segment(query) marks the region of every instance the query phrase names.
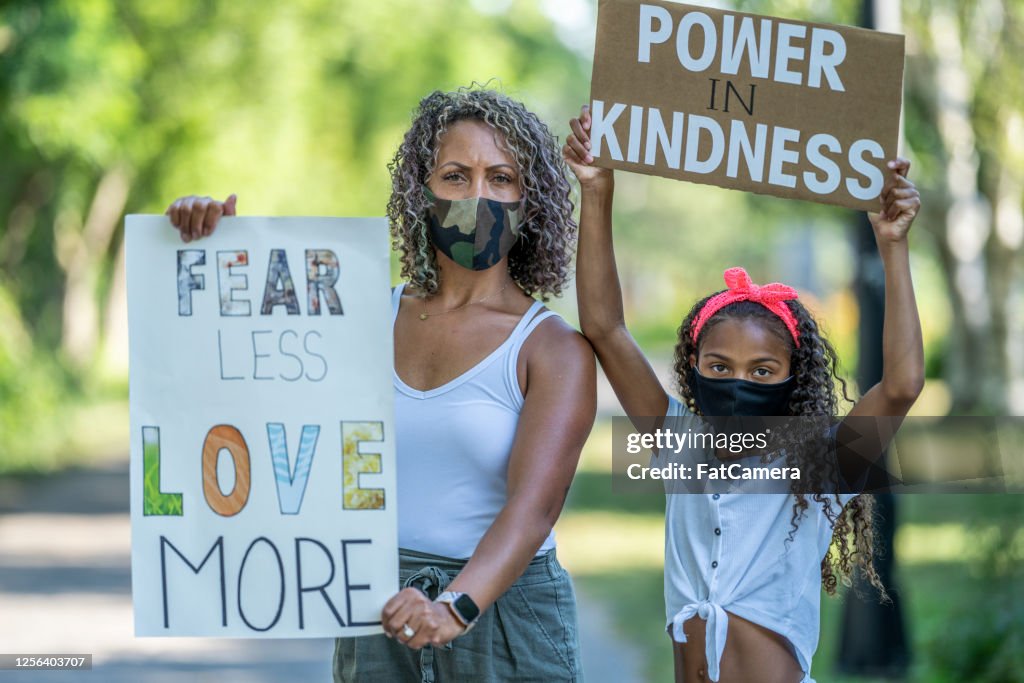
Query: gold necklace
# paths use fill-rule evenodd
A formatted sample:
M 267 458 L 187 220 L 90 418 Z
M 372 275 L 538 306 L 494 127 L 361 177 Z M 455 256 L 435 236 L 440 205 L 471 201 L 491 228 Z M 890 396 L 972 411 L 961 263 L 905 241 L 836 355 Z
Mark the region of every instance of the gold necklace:
M 512 281 L 510 278 L 502 288 L 480 299 L 468 302 L 456 307 L 443 311 L 435 313 L 419 313 L 419 320 L 425 320 L 429 317 L 434 317 L 458 310 L 472 304 L 480 303 L 501 293 L 505 290 Z

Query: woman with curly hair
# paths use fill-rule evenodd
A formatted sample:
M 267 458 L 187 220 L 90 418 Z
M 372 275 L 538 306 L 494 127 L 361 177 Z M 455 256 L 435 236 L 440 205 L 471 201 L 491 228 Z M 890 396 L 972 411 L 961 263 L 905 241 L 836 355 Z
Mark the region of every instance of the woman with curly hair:
M 491 89 L 471 88 L 425 96 L 390 166 L 392 193 L 387 210 L 405 281 L 393 289 L 394 374 L 401 589 L 384 606 L 381 617 L 384 635 L 337 639 L 334 656 L 335 681 L 581 681 L 574 589 L 571 580 L 556 558 L 553 531 L 595 414 L 595 365 L 592 349 L 580 334 L 534 298 L 560 294 L 566 281 L 576 232 L 567 173 L 558 145 L 548 128 L 519 102 Z M 211 233 L 220 216 L 235 213 L 234 194 L 225 203 L 198 197 L 179 198 L 167 211 L 185 241 Z
M 807 476 L 778 494 L 715 491 L 666 495 L 665 626 L 673 641 L 677 681 L 688 683 L 709 680 L 733 683 L 808 683 L 819 632 L 820 585 L 833 595 L 839 576 L 846 584 L 854 565 L 862 570 L 884 600 L 888 598 L 873 567 L 872 496 L 855 493 L 866 477 L 867 465 L 880 454 L 886 439 L 878 434 L 868 448 L 850 449 L 853 421 L 896 423 L 908 412 L 923 386 L 923 344 L 909 267 L 907 233 L 920 207 L 918 192 L 906 177 L 910 162 L 899 158 L 890 162 L 877 213 L 868 213 L 886 272 L 883 380 L 869 389 L 838 424 L 799 444 L 793 436 L 769 442 L 766 457 L 783 455 Z M 590 342 L 625 411 L 640 431 L 699 415 L 713 425 L 728 426 L 725 416 L 798 416 L 819 424 L 839 414 L 838 383 L 846 400 L 846 383 L 838 376 L 835 352 L 794 290 L 778 283 L 758 287 L 740 267 L 725 271 L 726 289 L 697 301 L 680 325 L 674 372 L 682 402 L 666 392 L 625 325 L 612 243 L 613 172 L 591 166 L 589 110 L 573 120 L 563 155 L 579 179 L 582 192 L 577 282 L 581 329 Z M 727 463 L 729 454 L 715 447 L 710 454 Z M 847 449 L 852 457 L 831 457 Z

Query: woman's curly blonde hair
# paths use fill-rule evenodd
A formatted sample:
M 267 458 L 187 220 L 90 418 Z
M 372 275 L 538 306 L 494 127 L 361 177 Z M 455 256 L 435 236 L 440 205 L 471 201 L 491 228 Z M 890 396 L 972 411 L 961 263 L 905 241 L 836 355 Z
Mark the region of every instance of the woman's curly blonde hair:
M 517 162 L 525 210 L 520 236 L 509 253 L 509 274 L 527 295 L 539 294 L 545 302 L 549 295 L 559 296 L 570 275 L 569 267 L 578 229 L 573 213 L 570 183 L 558 143 L 545 124 L 521 103 L 497 91 L 475 84 L 450 92 L 435 91 L 421 100 L 410 127 L 388 167 L 392 180 L 392 193 L 387 207 L 393 246 L 401 252 L 402 276 L 420 292 L 435 294 L 439 285 L 439 273 L 426 222 L 428 202 L 421 189 L 435 168 L 440 139 L 454 122 L 469 119 L 483 121 L 502 134 L 503 141 Z

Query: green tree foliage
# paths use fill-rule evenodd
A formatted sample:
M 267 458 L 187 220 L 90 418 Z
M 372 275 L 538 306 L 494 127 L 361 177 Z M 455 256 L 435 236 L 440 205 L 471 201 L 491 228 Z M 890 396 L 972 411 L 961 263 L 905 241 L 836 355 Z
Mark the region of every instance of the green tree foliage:
M 931 232 L 945 278 L 944 283 L 953 316 L 946 371 L 955 393 L 954 413 L 1024 414 L 1024 365 L 1021 340 L 1024 328 L 1024 80 L 1021 76 L 1020 56 L 1024 48 L 1024 5 L 1016 0 L 974 1 L 960 2 L 907 0 L 904 13 L 908 43 L 906 86 L 906 140 L 919 164 L 924 189 L 922 227 Z
M 434 89 L 448 89 L 497 77 L 495 85 L 527 101 L 558 128 L 587 93 L 587 60 L 556 37 L 554 23 L 536 2 L 515 2 L 496 12 L 484 2 L 395 0 L 387 2 L 308 0 L 287 3 L 175 2 L 168 0 L 22 0 L 0 7 L 0 303 L 0 416 L 0 461 L 25 447 L 43 427 L 29 425 L 25 416 L 37 414 L 39 425 L 61 422 L 60 385 L 74 392 L 93 392 L 110 362 L 124 372 L 122 217 L 128 212 L 160 212 L 180 194 L 239 195 L 241 211 L 251 214 L 382 215 L 389 191 L 386 166 L 420 98 Z M 35 369 L 48 375 L 41 383 Z
M 125 350 L 122 216 L 128 212 L 160 212 L 182 194 L 239 195 L 240 211 L 248 214 L 381 215 L 390 189 L 386 166 L 420 98 L 431 91 L 497 78 L 495 85 L 527 102 L 560 135 L 588 93 L 596 4 L 587 0 L 298 0 L 286 3 L 215 0 L 14 0 L 0 6 L 0 302 L 0 328 L 23 331 L 27 345 L 0 334 L 0 362 L 16 370 L 0 379 L 1 413 L 29 404 L 32 391 L 50 398 L 94 391 L 112 376 L 124 384 Z M 950 344 L 955 392 L 983 372 L 982 396 L 998 395 L 998 371 L 1020 378 L 1024 365 L 1012 365 L 1009 340 L 1023 325 L 1010 309 L 1021 300 L 1019 253 L 1003 244 L 1019 223 L 1022 157 L 1019 76 L 1020 4 L 1011 2 L 921 3 L 913 2 L 904 11 L 908 37 L 907 130 L 930 205 L 942 206 L 934 220 L 939 265 L 917 270 L 942 280 L 944 269 L 961 274 L 949 279 L 958 342 Z M 851 272 L 843 235 L 850 214 L 839 209 L 621 173 L 616 222 L 623 279 L 631 317 L 665 347 L 693 299 L 719 285 L 722 268 L 743 263 L 758 280 L 789 278 L 784 253 L 809 246 L 824 291 L 846 285 Z M 950 99 L 933 93 L 947 35 L 936 30 L 952 23 L 969 89 L 961 109 L 971 131 L 968 159 L 976 160 L 973 186 L 982 212 L 982 268 L 956 260 L 955 242 L 944 238 L 957 215 L 942 199 L 953 196 L 944 174 L 954 148 L 945 119 Z M 741 0 L 737 9 L 818 21 L 857 23 L 860 1 Z M 981 271 L 980 290 L 1012 302 L 978 322 L 971 322 L 970 276 Z M 45 368 L 46 382 L 28 380 L 30 367 Z M 7 428 L 0 435 L 0 459 L 11 442 Z M 970 357 L 1005 359 L 977 368 Z M 848 356 L 853 346 L 841 337 L 838 345 Z

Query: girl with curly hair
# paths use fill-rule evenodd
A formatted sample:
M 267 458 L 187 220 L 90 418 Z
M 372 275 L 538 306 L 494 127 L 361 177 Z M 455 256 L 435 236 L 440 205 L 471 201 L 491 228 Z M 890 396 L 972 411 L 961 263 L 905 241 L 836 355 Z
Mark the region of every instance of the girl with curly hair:
M 567 170 L 556 141 L 542 121 L 519 102 L 490 89 L 473 87 L 452 92 L 433 92 L 423 99 L 390 165 L 392 192 L 387 211 L 405 282 L 392 289 L 400 588 L 380 614 L 384 635 L 336 639 L 333 668 L 335 681 L 581 681 L 574 586 L 556 558 L 553 531 L 596 411 L 595 362 L 589 343 L 538 299 L 562 293 L 577 232 Z M 235 214 L 235 195 L 223 203 L 202 196 L 178 199 L 167 211 L 185 241 L 210 234 L 220 216 Z
M 666 629 L 673 640 L 677 682 L 780 683 L 809 682 L 812 657 L 818 642 L 820 586 L 835 594 L 837 577 L 845 583 L 856 565 L 884 598 L 888 598 L 873 567 L 872 496 L 855 494 L 865 479 L 868 464 L 882 452 L 886 439 L 880 436 L 868 450 L 838 461 L 824 456 L 829 450 L 789 443 L 784 450 L 808 476 L 788 493 L 680 493 L 666 496 Z M 584 106 L 562 152 L 580 182 L 582 192 L 577 287 L 581 327 L 626 412 L 641 432 L 689 416 L 801 416 L 829 418 L 839 415 L 838 385 L 846 399 L 846 384 L 838 374 L 835 351 L 793 289 L 777 283 L 757 287 L 740 267 L 725 271 L 728 288 L 697 301 L 680 325 L 673 369 L 682 401 L 667 393 L 625 325 L 612 243 L 613 172 L 591 166 L 589 112 Z M 898 423 L 918 397 L 923 384 L 923 344 L 909 267 L 907 233 L 920 207 L 919 193 L 908 179 L 909 161 L 895 158 L 879 198 L 879 213 L 868 213 L 886 272 L 883 379 L 865 392 L 839 424 L 829 430 L 835 453 L 842 449 L 844 431 L 857 418 Z

